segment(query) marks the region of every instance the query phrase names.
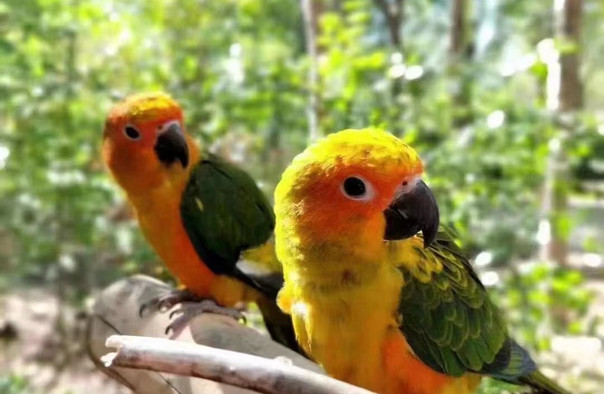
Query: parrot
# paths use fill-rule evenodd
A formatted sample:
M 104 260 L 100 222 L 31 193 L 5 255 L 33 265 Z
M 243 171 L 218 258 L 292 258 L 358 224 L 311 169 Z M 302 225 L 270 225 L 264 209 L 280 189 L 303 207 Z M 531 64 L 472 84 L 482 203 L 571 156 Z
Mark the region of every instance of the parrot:
M 275 190 L 276 227 L 275 232 L 276 253 L 283 266 L 285 282 L 276 300 L 280 308 L 292 316 L 296 336 L 302 348 L 334 378 L 380 393 L 431 394 L 474 393 L 484 375 L 511 383 L 528 385 L 543 393 L 568 393 L 540 372 L 528 352 L 510 337 L 502 314 L 490 299 L 478 276 L 445 227 L 440 225 L 439 209 L 434 195 L 422 179 L 423 163 L 415 150 L 400 139 L 380 128 L 345 130 L 331 134 L 311 145 L 294 159 L 284 172 Z
M 272 339 L 292 349 L 298 350 L 290 317 L 279 310 L 276 304 L 277 291 L 282 287 L 283 276 L 274 252 L 273 232 L 275 219 L 272 207 L 254 181 L 246 172 L 216 155 L 201 150 L 185 128 L 183 111 L 177 102 L 165 92 L 147 92 L 132 95 L 115 104 L 110 110 L 104 126 L 102 151 L 103 161 L 114 179 L 124 191 L 145 237 L 168 269 L 179 281 L 182 288 L 157 297 L 142 305 L 140 313 L 146 308 L 166 310 L 183 301 L 197 301 L 197 308 L 180 309 L 175 312 L 182 314 L 165 331 L 181 330 L 184 323 L 196 314 L 209 311 L 238 318 L 243 316 L 233 307 L 240 302 L 255 302 L 259 308 Z

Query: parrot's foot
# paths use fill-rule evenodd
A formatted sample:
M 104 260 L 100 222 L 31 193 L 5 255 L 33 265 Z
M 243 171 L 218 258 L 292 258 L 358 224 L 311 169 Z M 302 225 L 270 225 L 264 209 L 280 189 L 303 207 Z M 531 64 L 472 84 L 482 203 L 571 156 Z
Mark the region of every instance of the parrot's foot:
M 154 298 L 142 304 L 139 310 L 139 316 L 142 317 L 145 310 L 150 310 L 156 312 L 166 312 L 176 305 L 185 302 L 197 302 L 202 300 L 200 297 L 185 289 L 186 290 L 172 290 L 164 294 Z
M 213 299 L 204 299 L 198 302 L 183 304 L 180 308 L 170 313 L 170 318 L 179 315 L 166 329 L 166 336 L 171 330 L 173 334 L 172 338 L 177 337 L 186 327 L 192 319 L 204 313 L 211 313 L 230 317 L 238 321 L 242 319 L 245 323 L 245 317 L 239 309 L 219 306 Z

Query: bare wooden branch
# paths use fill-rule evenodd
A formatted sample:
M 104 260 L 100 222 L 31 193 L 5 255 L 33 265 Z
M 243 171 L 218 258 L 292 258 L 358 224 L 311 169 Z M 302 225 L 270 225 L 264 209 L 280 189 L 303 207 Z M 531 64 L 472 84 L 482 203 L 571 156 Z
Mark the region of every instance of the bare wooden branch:
M 87 335 L 87 341 L 90 358 L 101 371 L 137 393 L 172 394 L 181 393 L 228 394 L 248 394 L 256 392 L 209 380 L 169 374 L 149 370 L 113 367 L 107 369 L 99 359 L 112 349 L 105 347 L 106 339 L 112 335 L 131 335 L 148 337 L 169 338 L 164 332 L 170 322 L 169 313 L 158 313 L 150 311 L 141 317 L 138 312 L 141 304 L 170 290 L 169 286 L 152 278 L 140 275 L 121 279 L 105 289 L 97 296 L 91 313 Z M 229 317 L 205 313 L 190 321 L 188 327 L 175 338 L 180 342 L 195 343 L 221 349 L 250 354 L 270 359 L 284 357 L 292 361 L 293 365 L 319 373 L 323 373 L 319 366 L 291 350 L 271 340 L 269 336 L 237 322 Z
M 152 370 L 180 375 L 199 377 L 240 387 L 256 390 L 262 393 L 275 394 L 285 393 L 294 394 L 369 394 L 369 391 L 348 384 L 292 365 L 284 359 L 269 359 L 231 351 L 158 338 L 113 335 L 107 339 L 106 346 L 118 348 L 117 352 L 108 354 L 103 357 L 106 366 L 114 366 Z

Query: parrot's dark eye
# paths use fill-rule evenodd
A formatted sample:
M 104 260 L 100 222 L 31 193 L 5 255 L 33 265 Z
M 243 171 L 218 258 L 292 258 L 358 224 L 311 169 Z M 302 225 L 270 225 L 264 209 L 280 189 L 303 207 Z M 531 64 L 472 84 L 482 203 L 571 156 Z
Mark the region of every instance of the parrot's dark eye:
M 137 129 L 132 126 L 129 125 L 124 128 L 124 132 L 126 136 L 130 139 L 135 140 L 137 140 L 141 138 L 141 134 L 140 133 Z
M 366 188 L 365 184 L 361 179 L 354 177 L 350 177 L 345 180 L 344 185 L 344 192 L 351 197 L 362 197 L 366 192 Z
M 373 190 L 370 184 L 364 180 L 358 177 L 355 176 L 346 178 L 342 185 L 342 191 L 345 196 L 351 199 L 358 200 L 370 200 L 373 196 Z

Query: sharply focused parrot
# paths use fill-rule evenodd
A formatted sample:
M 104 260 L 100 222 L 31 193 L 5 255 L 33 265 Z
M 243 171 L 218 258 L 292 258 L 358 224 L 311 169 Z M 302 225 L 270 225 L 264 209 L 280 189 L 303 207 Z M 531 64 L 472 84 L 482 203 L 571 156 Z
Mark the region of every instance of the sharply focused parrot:
M 335 378 L 381 393 L 430 394 L 461 394 L 474 392 L 483 375 L 513 383 L 530 385 L 544 393 L 568 393 L 540 373 L 527 351 L 510 338 L 502 315 L 489 298 L 485 289 L 467 259 L 445 232 L 439 229 L 439 212 L 434 196 L 422 180 L 423 166 L 418 154 L 401 140 L 380 129 L 344 130 L 328 136 L 299 154 L 284 172 L 275 192 L 276 236 L 277 255 L 284 268 L 285 284 L 278 297 L 278 305 L 292 317 L 297 338 L 303 349 Z
M 241 301 L 257 302 L 268 329 L 273 339 L 291 348 L 297 348 L 290 318 L 278 309 L 275 299 L 283 281 L 282 273 L 274 255 L 272 236 L 274 228 L 274 214 L 268 201 L 248 174 L 234 165 L 200 149 L 185 129 L 182 110 L 171 97 L 163 93 L 145 93 L 131 96 L 115 105 L 110 111 L 105 124 L 103 143 L 103 158 L 112 175 L 125 192 L 145 236 L 170 271 L 187 290 L 174 292 L 150 302 L 162 310 L 194 296 L 207 301 L 200 304 L 207 310 L 222 313 Z M 243 252 L 248 259 L 267 263 L 263 271 L 255 273 L 238 263 Z

